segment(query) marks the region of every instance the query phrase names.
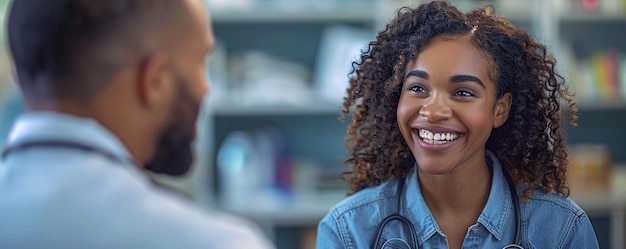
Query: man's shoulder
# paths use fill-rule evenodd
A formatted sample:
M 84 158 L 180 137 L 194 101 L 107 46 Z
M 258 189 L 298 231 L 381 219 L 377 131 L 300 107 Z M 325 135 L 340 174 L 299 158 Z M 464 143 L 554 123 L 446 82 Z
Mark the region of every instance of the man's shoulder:
M 143 231 L 156 235 L 162 238 L 170 238 L 172 242 L 171 247 L 192 247 L 202 245 L 218 245 L 222 243 L 232 248 L 271 248 L 271 243 L 262 234 L 261 230 L 251 221 L 216 210 L 211 210 L 200 206 L 196 203 L 181 196 L 176 195 L 172 192 L 151 185 L 139 193 L 132 195 L 140 197 L 134 201 L 128 200 L 131 204 L 128 209 L 128 216 L 132 217 L 139 231 Z
M 116 165 L 97 157 L 90 160 L 77 160 L 70 162 L 81 164 L 80 167 L 68 167 L 73 170 L 62 169 L 56 170 L 45 183 L 35 186 L 37 194 L 30 194 L 34 191 L 20 188 L 24 193 L 21 198 L 14 198 L 3 202 L 6 209 L 25 219 L 17 229 L 19 236 L 27 237 L 38 236 L 44 241 L 60 242 L 59 247 L 65 247 L 60 238 L 71 236 L 64 231 L 55 228 L 59 227 L 71 227 L 82 232 L 81 245 L 97 245 L 102 243 L 113 247 L 132 248 L 196 248 L 222 244 L 233 245 L 229 248 L 272 248 L 270 243 L 252 222 L 220 212 L 206 210 L 194 202 L 155 185 L 140 170 L 127 165 Z M 21 173 L 22 178 L 13 180 L 23 181 L 19 185 L 24 187 L 26 182 L 32 182 L 32 177 Z M 158 245 L 151 245 L 157 238 L 164 243 Z M 28 225 L 37 223 L 39 228 L 35 229 Z M 4 236 L 0 228 L 0 240 Z M 119 238 L 113 241 L 107 238 Z

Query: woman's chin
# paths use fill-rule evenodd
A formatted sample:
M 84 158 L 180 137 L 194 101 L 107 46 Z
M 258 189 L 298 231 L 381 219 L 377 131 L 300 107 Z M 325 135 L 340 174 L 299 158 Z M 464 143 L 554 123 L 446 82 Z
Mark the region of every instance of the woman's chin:
M 455 168 L 451 165 L 442 164 L 434 163 L 428 162 L 430 163 L 419 163 L 418 161 L 418 169 L 420 174 L 437 175 L 445 175 L 452 172 Z

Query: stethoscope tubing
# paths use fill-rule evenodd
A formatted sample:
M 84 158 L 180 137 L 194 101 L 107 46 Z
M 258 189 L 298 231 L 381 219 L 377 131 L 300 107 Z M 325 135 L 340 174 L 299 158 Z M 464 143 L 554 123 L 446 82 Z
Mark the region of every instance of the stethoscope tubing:
M 400 214 L 401 201 L 404 191 L 404 186 L 405 178 L 398 179 L 399 180 L 396 192 L 396 202 L 395 213 L 386 217 L 380 224 L 376 233 L 376 236 L 373 242 L 372 248 L 385 248 L 386 242 L 381 245 L 381 241 L 384 229 L 391 221 L 399 221 L 404 226 L 408 228 L 411 235 L 411 241 L 399 240 L 405 242 L 409 249 L 419 249 L 419 244 L 415 228 L 412 223 L 405 217 Z M 508 184 L 509 189 L 511 193 L 515 216 L 515 230 L 514 243 L 505 246 L 503 249 L 522 249 L 520 238 L 521 240 L 521 222 L 519 198 L 513 180 L 507 170 L 502 170 Z
M 130 159 L 125 160 L 109 152 L 94 146 L 72 141 L 56 140 L 37 140 L 31 141 L 18 143 L 7 147 L 2 151 L 1 158 L 4 160 L 11 154 L 33 148 L 43 147 L 54 148 L 60 148 L 73 149 L 83 151 L 88 153 L 92 153 L 100 155 L 112 161 L 124 164 L 127 163 L 135 165 L 135 163 Z

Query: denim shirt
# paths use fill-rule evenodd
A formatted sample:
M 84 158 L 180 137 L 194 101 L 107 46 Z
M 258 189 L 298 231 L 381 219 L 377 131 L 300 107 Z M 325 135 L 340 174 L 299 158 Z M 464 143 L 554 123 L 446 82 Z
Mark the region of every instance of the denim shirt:
M 528 202 L 520 202 L 521 227 L 519 244 L 525 248 L 599 248 L 595 233 L 586 213 L 570 199 L 557 194 L 535 191 Z M 318 225 L 317 238 L 317 248 L 370 248 L 375 237 L 379 226 L 384 219 L 395 212 L 398 179 L 392 179 L 378 186 L 362 190 L 347 198 L 331 209 Z M 487 150 L 486 154 L 493 171 L 492 184 L 488 200 L 476 223 L 468 228 L 462 248 L 501 248 L 514 242 L 516 221 L 514 206 L 508 183 L 502 171 L 502 167 L 496 156 Z M 449 248 L 446 236 L 439 227 L 421 194 L 417 173 L 415 167 L 406 178 L 399 212 L 414 225 L 419 248 Z M 409 240 L 408 235 L 400 231 L 400 222 L 386 227 L 386 233 L 394 234 L 403 234 Z M 521 194 L 521 188 L 517 190 Z

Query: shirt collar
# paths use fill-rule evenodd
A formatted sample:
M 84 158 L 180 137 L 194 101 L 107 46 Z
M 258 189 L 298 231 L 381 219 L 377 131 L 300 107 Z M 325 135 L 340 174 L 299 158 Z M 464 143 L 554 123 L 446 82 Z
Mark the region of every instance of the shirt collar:
M 407 208 L 402 210 L 407 218 L 416 225 L 415 229 L 418 236 L 418 241 L 421 246 L 427 240 L 436 233 L 443 234 L 423 198 L 417 175 L 417 170 L 415 165 L 407 177 L 405 187 L 405 195 L 404 202 L 402 206 Z
M 116 136 L 94 119 L 75 116 L 58 112 L 28 112 L 20 116 L 13 127 L 8 140 L 9 146 L 26 142 L 49 140 L 58 140 L 77 143 L 97 148 L 108 152 L 122 159 L 132 158 L 130 154 L 126 148 Z
M 487 150 L 486 155 L 487 160 L 491 167 L 493 172 L 492 182 L 490 194 L 486 205 L 478 219 L 478 223 L 482 224 L 487 230 L 499 240 L 501 240 L 506 229 L 507 221 L 512 220 L 508 218 L 513 215 L 512 209 L 513 210 L 512 196 L 510 192 L 508 182 L 503 174 L 503 170 L 500 162 L 494 154 Z
M 486 158 L 493 171 L 492 183 L 488 201 L 478 219 L 478 223 L 485 227 L 491 234 L 499 240 L 503 238 L 504 231 L 506 228 L 507 222 L 512 214 L 513 206 L 508 184 L 503 174 L 502 167 L 496 156 L 491 151 L 486 151 Z M 407 177 L 405 187 L 405 201 L 402 212 L 416 225 L 416 231 L 420 245 L 436 233 L 443 234 L 436 222 L 421 193 L 416 167 L 414 167 Z

